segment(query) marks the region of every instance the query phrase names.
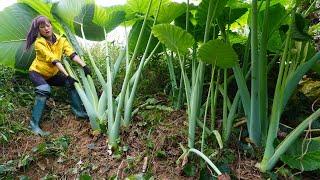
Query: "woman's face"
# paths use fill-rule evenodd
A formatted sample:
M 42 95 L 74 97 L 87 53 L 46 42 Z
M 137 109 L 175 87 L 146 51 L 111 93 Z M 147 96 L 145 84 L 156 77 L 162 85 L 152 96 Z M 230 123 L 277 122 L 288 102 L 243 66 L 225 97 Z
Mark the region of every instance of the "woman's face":
M 40 24 L 39 27 L 39 31 L 42 36 L 46 38 L 51 38 L 52 36 L 52 25 L 48 22 L 43 23 L 45 24 Z

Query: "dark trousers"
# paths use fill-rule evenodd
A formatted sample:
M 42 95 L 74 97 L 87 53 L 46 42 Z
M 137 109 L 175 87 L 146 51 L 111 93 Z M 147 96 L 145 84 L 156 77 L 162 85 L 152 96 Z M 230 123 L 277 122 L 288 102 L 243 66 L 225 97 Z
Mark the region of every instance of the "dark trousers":
M 44 84 L 48 84 L 52 86 L 65 86 L 66 84 L 66 76 L 60 73 L 59 73 L 52 77 L 46 80 L 42 75 L 37 72 L 33 71 L 30 71 L 29 73 L 29 77 L 32 82 L 36 87 Z

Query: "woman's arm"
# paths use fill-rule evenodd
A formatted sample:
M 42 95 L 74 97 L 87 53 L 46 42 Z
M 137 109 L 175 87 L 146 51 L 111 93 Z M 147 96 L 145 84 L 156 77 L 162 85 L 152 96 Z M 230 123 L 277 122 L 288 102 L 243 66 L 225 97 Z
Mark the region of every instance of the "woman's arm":
M 75 55 L 72 60 L 76 62 L 77 63 L 82 67 L 86 66 L 86 63 L 77 55 Z
M 64 54 L 65 54 L 70 57 L 70 59 L 77 63 L 78 64 L 83 68 L 85 75 L 85 76 L 90 75 L 91 75 L 91 71 L 84 61 L 76 54 L 71 46 L 67 40 L 65 40 L 63 48 L 64 50 Z
M 83 69 L 85 74 L 85 76 L 90 75 L 91 75 L 91 70 L 89 68 L 81 58 L 77 55 L 76 55 L 71 59 L 80 65 Z
M 71 46 L 69 42 L 67 42 L 69 41 L 65 39 L 63 46 L 64 54 L 69 57 L 70 57 L 70 59 L 74 61 L 82 67 L 84 67 L 86 65 L 84 61 L 80 58 Z
M 55 65 L 65 76 L 69 76 L 69 75 L 65 69 L 61 62 L 56 62 Z

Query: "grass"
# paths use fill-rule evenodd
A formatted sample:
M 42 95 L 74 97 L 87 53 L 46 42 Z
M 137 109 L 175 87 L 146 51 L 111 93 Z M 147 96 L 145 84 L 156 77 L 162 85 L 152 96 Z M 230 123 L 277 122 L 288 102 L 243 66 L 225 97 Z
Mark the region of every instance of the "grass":
M 28 105 L 32 104 L 33 100 L 32 93 L 33 93 L 33 89 L 27 79 L 25 74 L 15 73 L 12 69 L 2 66 L 0 66 L 0 110 L 0 143 L 4 144 L 9 143 L 13 136 L 17 133 L 21 133 L 28 132 L 26 128 L 25 122 L 21 121 L 20 117 L 21 118 L 27 110 Z M 16 110 L 22 108 L 24 110 L 18 114 Z

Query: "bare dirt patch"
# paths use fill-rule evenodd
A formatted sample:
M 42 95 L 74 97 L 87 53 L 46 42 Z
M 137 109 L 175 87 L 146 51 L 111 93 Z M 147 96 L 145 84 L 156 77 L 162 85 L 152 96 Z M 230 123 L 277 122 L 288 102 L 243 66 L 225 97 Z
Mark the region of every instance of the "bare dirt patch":
M 179 147 L 179 143 L 186 144 L 186 135 L 184 130 L 187 129 L 185 115 L 184 111 L 175 111 L 171 113 L 165 112 L 157 123 L 152 119 L 145 119 L 138 115 L 134 117 L 132 125 L 128 128 L 122 130 L 120 148 L 119 152 L 108 153 L 107 137 L 103 135 L 93 135 L 89 122 L 77 119 L 62 105 L 55 105 L 55 109 L 50 109 L 45 112 L 44 121 L 41 125 L 44 130 L 52 132 L 50 136 L 45 138 L 37 136 L 31 133 L 21 133 L 16 135 L 10 143 L 2 146 L 0 151 L 2 155 L 0 163 L 4 163 L 10 160 L 21 158 L 24 154 L 29 154 L 35 158 L 26 168 L 21 168 L 14 176 L 18 177 L 24 175 L 34 179 L 51 176 L 59 179 L 64 178 L 71 179 L 79 177 L 80 174 L 86 173 L 90 175 L 95 179 L 103 179 L 118 175 L 118 178 L 123 179 L 128 176 L 134 174 L 139 174 L 145 171 L 152 174 L 155 178 L 162 179 L 184 179 L 188 178 L 181 175 L 181 168 L 176 163 L 176 161 L 182 153 Z M 37 153 L 33 152 L 33 148 L 42 143 L 65 136 L 70 138 L 70 143 L 66 151 L 63 156 L 44 156 Z M 27 128 L 30 115 L 29 109 L 25 108 L 21 114 L 21 119 Z M 60 112 L 55 114 L 53 111 Z

